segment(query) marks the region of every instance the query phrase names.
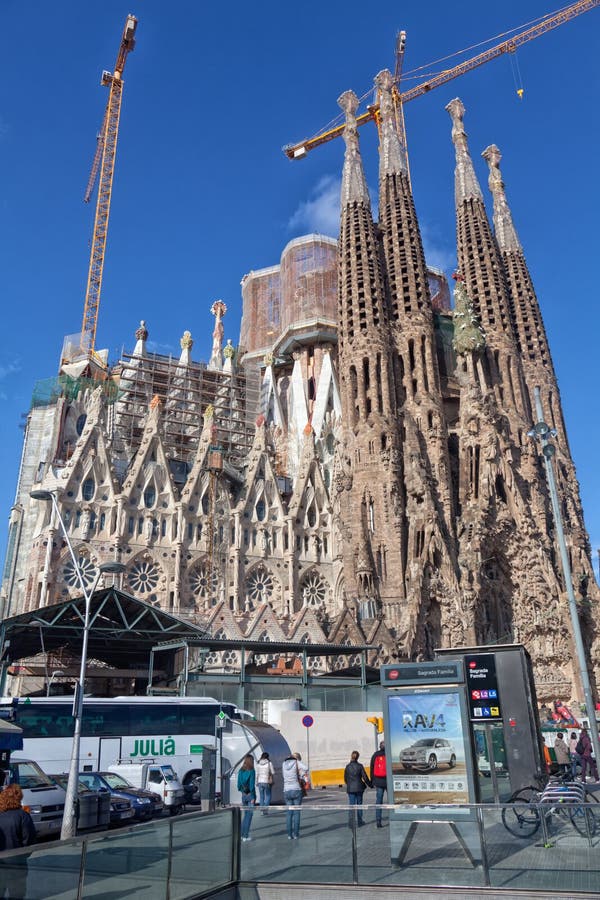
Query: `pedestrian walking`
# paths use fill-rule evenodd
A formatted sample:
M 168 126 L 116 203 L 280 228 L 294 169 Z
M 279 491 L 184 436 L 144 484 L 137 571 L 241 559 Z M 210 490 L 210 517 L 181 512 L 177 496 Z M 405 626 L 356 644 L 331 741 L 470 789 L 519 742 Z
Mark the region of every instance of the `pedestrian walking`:
M 598 781 L 598 774 L 597 763 L 593 756 L 593 747 L 591 739 L 586 728 L 582 728 L 576 750 L 581 759 L 581 778 L 582 782 L 586 783 L 586 776 L 588 769 L 595 780 Z
M 300 807 L 302 802 L 304 785 L 308 776 L 308 770 L 301 760 L 301 756 L 298 752 L 284 759 L 282 766 L 284 801 L 287 807 L 286 820 L 287 837 L 291 840 L 299 839 L 300 813 Z
M 559 772 L 564 773 L 568 772 L 571 764 L 569 749 L 565 741 L 563 732 L 558 732 L 554 744 L 554 748 L 556 760 L 559 770 Z
M 581 761 L 578 753 L 577 752 L 578 737 L 576 732 L 572 731 L 570 735 L 569 746 L 571 765 L 571 775 L 574 781 L 576 777 L 578 764 L 581 767 Z
M 249 833 L 253 815 L 253 809 L 256 799 L 256 788 L 255 790 L 256 779 L 254 765 L 254 759 L 251 754 L 247 754 L 238 773 L 237 786 L 241 794 L 244 811 L 241 828 L 241 841 L 246 842 L 252 840 Z
M 385 794 L 387 790 L 387 772 L 386 765 L 385 744 L 382 740 L 379 745 L 379 749 L 372 755 L 370 765 L 370 776 L 372 785 L 376 791 L 376 828 L 383 828 L 381 803 L 383 804 Z
M 351 760 L 346 766 L 344 772 L 344 779 L 348 796 L 349 806 L 357 806 L 357 823 L 360 828 L 364 824 L 363 819 L 362 806 L 364 790 L 368 787 L 372 787 L 371 782 L 362 764 L 358 762 L 360 753 L 356 750 L 351 752 Z M 349 825 L 352 826 L 353 815 L 353 811 L 349 810 Z
M 261 756 L 255 767 L 256 780 L 259 796 L 259 806 L 266 807 L 270 806 L 272 786 L 275 774 L 273 765 L 270 761 L 269 753 L 265 751 Z M 263 815 L 268 815 L 267 810 L 263 809 Z
M 36 835 L 34 824 L 29 813 L 22 809 L 21 804 L 23 793 L 19 785 L 13 784 L 5 788 L 0 794 L 0 850 L 10 850 L 29 846 L 34 843 Z M 27 876 L 27 857 L 24 856 L 18 859 L 0 861 L 0 897 L 7 897 L 11 900 L 21 900 L 27 896 L 26 888 Z

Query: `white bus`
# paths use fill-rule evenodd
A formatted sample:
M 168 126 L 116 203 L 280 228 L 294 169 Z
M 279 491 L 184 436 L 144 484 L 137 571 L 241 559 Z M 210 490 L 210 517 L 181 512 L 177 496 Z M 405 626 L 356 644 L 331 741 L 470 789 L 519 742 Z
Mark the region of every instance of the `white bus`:
M 185 786 L 202 775 L 202 752 L 204 747 L 217 749 L 217 794 L 222 791 L 218 776 L 222 771 L 226 801 L 237 800 L 235 778 L 224 778 L 228 775 L 235 775 L 246 753 L 251 753 L 258 758 L 263 750 L 268 750 L 274 762 L 284 758 L 289 748 L 277 732 L 264 723 L 254 721 L 232 704 L 220 702 L 210 697 L 134 697 L 84 698 L 80 748 L 80 771 L 103 771 L 116 761 L 135 762 L 150 758 L 159 764 L 171 764 Z M 69 771 L 73 730 L 72 697 L 26 698 L 4 698 L 0 700 L 0 718 L 9 718 L 23 730 L 23 756 L 36 761 L 45 772 L 57 774 Z M 220 735 L 216 722 L 221 712 L 225 726 Z

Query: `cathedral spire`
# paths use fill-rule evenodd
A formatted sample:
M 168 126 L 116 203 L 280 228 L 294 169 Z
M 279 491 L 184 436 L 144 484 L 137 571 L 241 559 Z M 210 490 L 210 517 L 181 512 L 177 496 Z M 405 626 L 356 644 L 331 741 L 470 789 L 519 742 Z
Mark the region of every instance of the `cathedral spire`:
M 472 161 L 468 150 L 467 135 L 464 128 L 463 120 L 465 108 L 460 98 L 455 98 L 445 107 L 452 119 L 453 124 L 452 131 L 452 140 L 455 146 L 456 159 L 455 178 L 455 192 L 456 204 L 475 198 L 483 201 L 481 190 L 474 170 Z
M 492 144 L 483 151 L 482 156 L 487 161 L 489 168 L 489 177 L 488 184 L 493 197 L 494 211 L 493 215 L 495 235 L 500 251 L 521 251 L 521 246 L 518 239 L 506 197 L 505 188 L 499 168 L 499 164 L 502 157 L 498 147 Z
M 359 102 L 355 93 L 350 90 L 343 93 L 338 100 L 339 105 L 345 113 L 346 120 L 343 135 L 346 147 L 342 179 L 341 198 L 342 207 L 354 202 L 362 203 L 370 208 L 369 194 L 364 174 L 359 147 L 358 128 L 355 115 L 358 108 Z
M 393 78 L 390 71 L 386 69 L 378 73 L 375 79 L 375 84 L 379 91 L 379 108 L 381 120 L 380 133 L 380 178 L 388 174 L 402 173 L 407 174 L 407 164 L 396 127 L 393 96 L 392 96 Z

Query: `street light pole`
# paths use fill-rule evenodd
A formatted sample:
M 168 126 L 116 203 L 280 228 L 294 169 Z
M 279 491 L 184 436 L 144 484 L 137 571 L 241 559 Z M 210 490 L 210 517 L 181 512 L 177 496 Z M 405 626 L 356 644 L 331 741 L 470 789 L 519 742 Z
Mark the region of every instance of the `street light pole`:
M 544 422 L 540 388 L 535 387 L 535 401 L 537 421 L 529 435 L 540 439 L 541 443 L 555 526 L 557 540 L 567 595 L 577 662 L 584 695 L 585 704 L 590 724 L 590 735 L 597 765 L 600 763 L 600 742 L 595 714 L 595 710 L 589 677 L 585 649 L 582 637 L 578 611 L 573 585 L 570 563 L 566 544 L 560 507 L 552 462 L 556 449 L 549 439 L 557 434 Z
M 66 791 L 65 803 L 61 833 L 61 839 L 67 839 L 76 836 L 76 811 L 80 762 L 80 744 L 88 644 L 90 625 L 90 607 L 92 597 L 103 574 L 124 572 L 126 567 L 122 563 L 110 562 L 100 565 L 90 591 L 87 590 L 79 562 L 74 551 L 54 493 L 43 489 L 30 492 L 31 498 L 35 500 L 50 500 L 66 541 L 85 602 L 84 626 L 79 679 L 75 691 L 72 714 L 74 719 L 74 725 L 71 758 Z

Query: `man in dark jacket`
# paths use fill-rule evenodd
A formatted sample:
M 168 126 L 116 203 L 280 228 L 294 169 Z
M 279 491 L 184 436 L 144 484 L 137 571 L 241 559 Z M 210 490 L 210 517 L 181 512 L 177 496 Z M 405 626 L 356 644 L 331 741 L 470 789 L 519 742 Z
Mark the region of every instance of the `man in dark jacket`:
M 370 774 L 372 786 L 376 789 L 376 824 L 377 828 L 383 827 L 381 805 L 384 801 L 384 795 L 387 789 L 387 776 L 385 750 L 385 745 L 383 741 L 379 745 L 379 749 L 372 755 L 370 765 Z
M 372 787 L 370 780 L 362 764 L 358 762 L 359 755 L 359 751 L 352 751 L 351 756 L 351 760 L 346 766 L 344 772 L 344 778 L 350 806 L 357 806 L 357 823 L 360 828 L 363 824 L 363 817 L 362 810 L 363 794 L 366 787 Z M 352 809 L 349 814 L 349 825 L 352 826 Z
M 23 795 L 21 788 L 17 785 L 10 785 L 0 793 L 0 851 L 11 850 L 28 846 L 34 843 L 36 834 L 34 825 L 30 815 L 20 807 Z M 20 855 L 12 859 L 5 859 L 0 862 L 0 897 L 7 896 L 13 900 L 26 897 L 27 865 L 27 855 Z

